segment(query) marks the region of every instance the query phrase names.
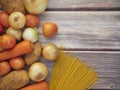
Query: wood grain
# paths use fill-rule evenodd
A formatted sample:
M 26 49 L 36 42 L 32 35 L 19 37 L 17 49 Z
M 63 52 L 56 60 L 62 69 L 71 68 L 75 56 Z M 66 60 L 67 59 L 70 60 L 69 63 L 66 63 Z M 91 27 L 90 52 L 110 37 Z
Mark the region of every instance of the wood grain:
M 49 11 L 40 15 L 41 24 L 38 29 L 39 29 L 40 37 L 39 41 L 44 44 L 48 43 L 49 42 L 53 42 L 58 45 L 60 45 L 62 44 L 66 46 L 66 48 L 77 50 L 83 50 L 88 49 L 86 50 L 92 49 L 93 50 L 97 49 L 102 50 L 120 50 L 120 11 L 113 11 L 115 12 L 110 11 L 104 12 L 106 11 L 95 11 L 91 12 L 87 11 L 76 11 L 78 12 L 72 11 L 66 11 L 68 12 L 63 11 L 59 11 L 55 12 L 53 11 Z M 44 22 L 48 22 L 49 21 L 54 22 L 58 25 L 59 29 L 59 30 L 58 34 L 54 37 L 49 39 L 44 37 L 42 34 L 42 31 L 41 26 Z
M 79 11 L 80 10 L 120 10 L 120 0 L 49 0 L 49 2 L 47 10 L 54 11 L 55 10 L 56 11 L 60 11 L 58 10 L 62 11 L 60 10 L 64 11 L 67 10 L 71 11 L 75 10 Z
M 74 51 L 73 53 L 73 51 L 69 51 L 70 54 L 72 52 L 75 57 L 76 56 L 79 57 L 80 61 L 84 61 L 87 64 L 91 64 L 91 67 L 94 67 L 96 72 L 98 73 L 99 77 L 99 79 L 94 86 L 93 89 L 98 89 L 102 90 L 103 89 L 107 89 L 116 90 L 120 88 L 120 79 L 119 81 L 120 75 L 120 52 L 116 51 Z M 46 64 L 49 68 L 49 75 L 47 79 L 49 81 L 53 66 L 54 62 L 45 61 L 42 57 L 40 60 L 40 61 Z
M 100 90 L 120 90 L 120 82 L 119 78 L 115 78 L 109 77 L 111 78 L 99 78 L 99 79 L 93 87 L 92 89 L 97 90 L 97 89 Z
M 49 0 L 49 3 L 48 10 L 93 10 L 91 9 L 96 10 L 94 9 L 99 10 L 101 9 L 104 10 L 106 9 L 107 10 L 114 10 L 112 9 L 116 10 L 114 9 L 120 10 L 120 0 Z

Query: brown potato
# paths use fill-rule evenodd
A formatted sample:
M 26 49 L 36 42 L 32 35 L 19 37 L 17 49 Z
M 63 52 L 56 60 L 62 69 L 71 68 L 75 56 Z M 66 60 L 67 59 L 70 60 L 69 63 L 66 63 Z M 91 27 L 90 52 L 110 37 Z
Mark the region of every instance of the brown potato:
M 21 12 L 25 14 L 26 12 L 22 1 L 20 0 L 0 0 L 1 5 L 4 10 L 10 14 L 10 13 L 15 12 Z
M 29 83 L 29 79 L 28 74 L 26 70 L 21 70 L 19 71 L 13 71 L 7 75 L 0 79 L 0 90 L 16 90 L 24 86 Z
M 38 42 L 34 44 L 34 50 L 29 54 L 25 55 L 25 60 L 26 64 L 30 65 L 35 62 L 38 61 L 41 54 L 42 47 L 40 43 Z

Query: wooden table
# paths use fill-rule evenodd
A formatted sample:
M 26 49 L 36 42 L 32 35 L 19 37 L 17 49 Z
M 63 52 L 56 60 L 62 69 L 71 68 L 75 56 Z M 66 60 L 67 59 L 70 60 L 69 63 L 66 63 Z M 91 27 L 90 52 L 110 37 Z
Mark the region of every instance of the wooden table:
M 80 57 L 80 60 L 82 60 L 87 63 L 89 63 L 94 67 L 96 71 L 99 75 L 99 79 L 96 83 L 92 89 L 93 90 L 120 90 L 120 0 L 49 0 L 49 5 L 47 10 L 43 14 L 39 15 L 41 22 L 41 23 L 39 30 L 40 34 L 40 38 L 39 40 L 43 45 L 49 42 L 53 42 L 59 46 L 63 43 L 67 48 L 75 54 L 73 55 Z M 59 30 L 58 34 L 55 37 L 48 39 L 43 36 L 41 31 L 41 27 L 42 23 L 46 22 L 47 21 L 55 22 L 58 26 Z M 50 62 L 43 60 L 42 61 L 47 64 L 49 68 L 49 73 L 52 70 L 53 62 Z M 48 79 L 50 78 L 49 76 Z

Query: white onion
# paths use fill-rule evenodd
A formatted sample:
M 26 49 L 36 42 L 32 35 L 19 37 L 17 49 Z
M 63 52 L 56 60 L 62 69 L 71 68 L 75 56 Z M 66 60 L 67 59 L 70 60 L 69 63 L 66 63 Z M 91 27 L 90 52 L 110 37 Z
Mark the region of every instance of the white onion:
M 48 73 L 48 69 L 46 65 L 40 62 L 35 62 L 37 63 L 33 63 L 30 67 L 28 73 L 29 76 L 31 80 L 32 80 L 36 82 L 42 81 L 43 80 L 47 77 Z
M 37 32 L 36 28 L 26 28 L 23 33 L 23 39 L 33 41 L 31 42 L 36 42 L 37 41 L 39 37 L 39 33 Z

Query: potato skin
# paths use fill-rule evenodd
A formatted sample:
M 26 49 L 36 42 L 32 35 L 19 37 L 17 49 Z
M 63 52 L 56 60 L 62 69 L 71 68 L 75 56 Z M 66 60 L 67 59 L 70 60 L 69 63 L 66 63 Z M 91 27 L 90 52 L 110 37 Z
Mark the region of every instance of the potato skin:
M 13 71 L 7 75 L 1 78 L 0 81 L 0 90 L 16 90 L 24 86 L 29 83 L 29 79 L 28 74 L 26 70 L 22 70 L 18 71 Z
M 26 13 L 23 3 L 21 0 L 0 0 L 1 5 L 2 7 L 6 12 L 10 14 L 10 13 L 15 12 L 22 12 L 24 15 Z
M 42 47 L 40 43 L 38 42 L 34 44 L 34 50 L 29 54 L 25 55 L 25 61 L 27 65 L 30 65 L 35 62 L 38 61 L 41 54 Z

